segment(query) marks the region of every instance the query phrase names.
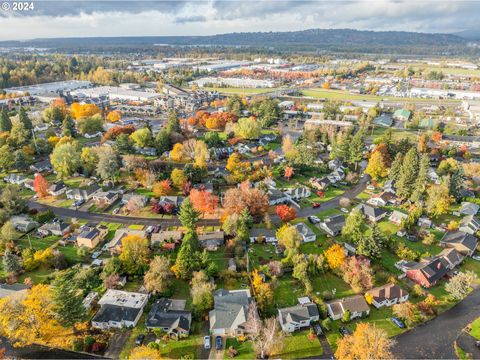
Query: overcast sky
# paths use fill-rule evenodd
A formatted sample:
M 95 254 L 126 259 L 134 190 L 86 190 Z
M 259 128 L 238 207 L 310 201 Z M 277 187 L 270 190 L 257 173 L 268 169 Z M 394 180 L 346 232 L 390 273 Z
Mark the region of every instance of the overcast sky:
M 14 12 L 11 8 L 7 11 L 0 11 L 0 40 L 30 39 L 44 37 L 134 36 L 149 35 L 205 35 L 234 32 L 302 30 L 312 28 L 349 28 L 367 30 L 395 30 L 444 33 L 479 28 L 480 2 L 476 1 L 434 0 L 396 1 L 392 0 L 336 1 L 281 1 L 257 0 L 235 1 L 228 0 L 194 1 L 60 1 L 35 0 L 33 11 Z

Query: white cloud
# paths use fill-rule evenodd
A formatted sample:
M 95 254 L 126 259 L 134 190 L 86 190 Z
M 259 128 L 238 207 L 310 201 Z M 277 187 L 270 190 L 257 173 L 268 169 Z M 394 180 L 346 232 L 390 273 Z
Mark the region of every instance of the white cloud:
M 133 1 L 116 2 L 110 1 L 80 2 L 52 2 L 38 3 L 38 10 L 30 14 L 15 15 L 10 13 L 0 17 L 1 30 L 0 40 L 29 39 L 43 37 L 123 36 L 157 35 L 207 35 L 220 33 L 254 31 L 286 31 L 313 28 L 350 28 L 372 30 L 395 30 L 433 32 L 451 32 L 469 28 L 477 28 L 480 9 L 477 2 L 445 1 L 400 1 L 382 0 L 360 1 L 259 1 L 226 1 L 155 2 Z

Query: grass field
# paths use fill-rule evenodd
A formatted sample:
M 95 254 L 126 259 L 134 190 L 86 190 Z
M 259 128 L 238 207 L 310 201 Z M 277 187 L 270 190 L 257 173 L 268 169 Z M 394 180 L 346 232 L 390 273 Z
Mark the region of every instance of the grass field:
M 403 98 L 387 97 L 381 97 L 376 95 L 362 94 L 356 94 L 341 90 L 324 89 L 318 88 L 313 88 L 301 91 L 305 97 L 306 96 L 318 98 L 322 98 L 330 100 L 354 100 L 377 101 L 381 101 L 382 99 L 397 100 L 401 101 L 402 100 L 406 101 L 407 99 Z
M 220 93 L 229 94 L 246 94 L 244 95 L 253 94 L 259 94 L 266 93 L 278 90 L 281 88 L 232 88 L 234 87 L 228 88 L 216 88 L 204 87 L 206 88 L 202 88 L 202 90 L 209 91 L 216 91 Z
M 323 354 L 323 349 L 317 337 L 311 340 L 308 338 L 309 330 L 305 330 L 303 331 L 298 331 L 292 334 L 286 336 L 283 341 L 283 348 L 280 354 L 275 354 L 274 358 L 289 359 L 298 359 L 319 356 Z
M 240 342 L 235 338 L 228 338 L 226 341 L 224 356 L 224 359 L 231 359 L 228 355 L 228 350 L 230 346 L 234 346 L 232 347 L 238 352 L 236 356 L 235 355 L 235 359 L 255 359 L 256 355 L 253 350 L 252 345 L 250 341 Z
M 480 340 L 480 318 L 478 318 L 473 322 L 472 322 L 470 326 L 471 329 L 469 334 L 478 340 Z

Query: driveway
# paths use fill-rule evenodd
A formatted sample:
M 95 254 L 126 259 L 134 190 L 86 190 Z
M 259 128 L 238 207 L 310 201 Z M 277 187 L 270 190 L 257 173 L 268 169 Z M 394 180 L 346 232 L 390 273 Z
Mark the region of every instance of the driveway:
M 435 318 L 427 323 L 396 337 L 396 343 L 393 349 L 393 353 L 396 358 L 403 359 L 451 359 L 456 358 L 453 343 L 461 333 L 463 328 L 480 316 L 480 288 L 476 288 L 470 295 L 454 307 Z
M 109 345 L 106 351 L 105 352 L 105 357 L 113 359 L 118 359 L 120 358 L 120 354 L 131 334 L 131 333 L 130 329 L 129 331 L 119 332 L 114 333 L 110 338 Z

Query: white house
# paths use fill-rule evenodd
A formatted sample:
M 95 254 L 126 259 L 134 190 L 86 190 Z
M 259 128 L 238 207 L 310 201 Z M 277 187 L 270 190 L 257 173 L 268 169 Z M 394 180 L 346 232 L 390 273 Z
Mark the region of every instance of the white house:
M 302 242 L 304 243 L 308 242 L 312 242 L 316 240 L 316 235 L 305 223 L 301 222 L 296 224 L 295 225 L 295 226 L 299 232 L 302 238 Z
M 294 306 L 285 308 L 278 309 L 278 319 L 280 324 L 283 331 L 290 333 L 310 326 L 314 322 L 319 321 L 319 313 L 317 305 L 311 301 L 308 297 L 298 299 L 298 304 Z
M 408 300 L 409 294 L 399 286 L 395 284 L 392 283 L 381 286 L 372 289 L 367 293 L 373 297 L 372 303 L 376 308 L 380 308 L 384 306 L 390 307 L 396 304 L 404 302 Z
M 148 295 L 140 293 L 122 291 L 118 290 L 108 289 L 106 293 L 102 296 L 98 303 L 101 307 L 92 320 L 92 327 L 101 329 L 122 328 L 131 328 L 136 326 L 143 312 L 143 310 L 148 300 Z
M 365 299 L 362 295 L 356 295 L 348 297 L 331 301 L 327 303 L 327 308 L 328 314 L 333 320 L 337 320 L 342 319 L 347 309 L 350 313 L 350 319 L 358 318 L 363 317 L 369 314 L 370 309 Z

